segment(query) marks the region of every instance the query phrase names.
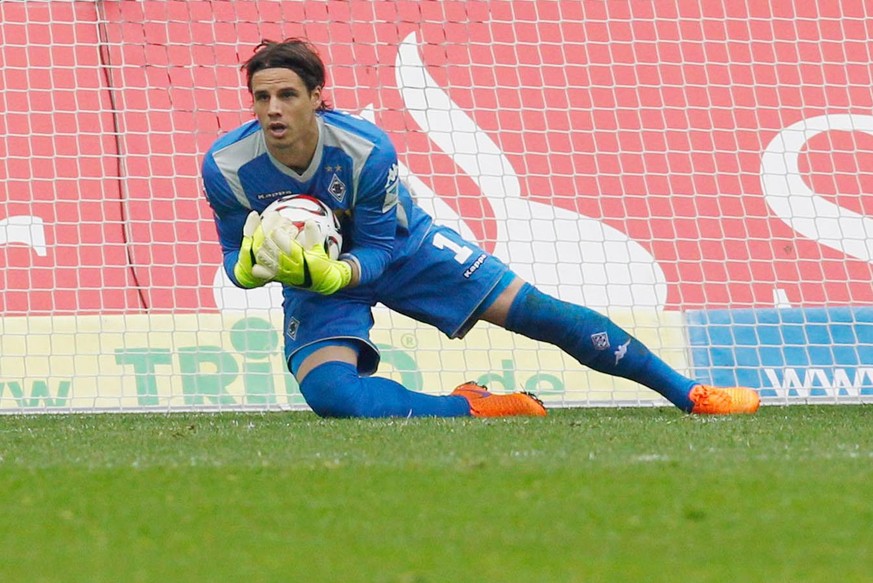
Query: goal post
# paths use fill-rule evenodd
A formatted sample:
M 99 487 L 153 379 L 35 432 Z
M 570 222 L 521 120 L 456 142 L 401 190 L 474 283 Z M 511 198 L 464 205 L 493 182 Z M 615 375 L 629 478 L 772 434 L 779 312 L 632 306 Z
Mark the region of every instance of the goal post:
M 0 6 L 0 412 L 279 409 L 306 407 L 283 362 L 281 294 L 275 285 L 246 292 L 234 287 L 223 272 L 212 216 L 201 190 L 200 162 L 214 139 L 253 116 L 240 65 L 263 38 L 306 37 L 318 48 L 328 67 L 327 97 L 334 106 L 373 120 L 388 132 L 398 151 L 402 177 L 426 211 L 507 262 L 518 274 L 549 294 L 605 312 L 678 369 L 704 382 L 753 385 L 769 404 L 873 402 L 873 67 L 870 53 L 873 10 L 866 1 L 568 2 L 558 0 L 452 1 L 8 0 Z M 665 405 L 658 395 L 633 383 L 592 372 L 551 347 L 481 324 L 459 341 L 377 306 L 373 339 L 383 353 L 381 371 L 414 389 L 442 395 L 469 378 L 496 390 L 534 390 L 551 406 Z

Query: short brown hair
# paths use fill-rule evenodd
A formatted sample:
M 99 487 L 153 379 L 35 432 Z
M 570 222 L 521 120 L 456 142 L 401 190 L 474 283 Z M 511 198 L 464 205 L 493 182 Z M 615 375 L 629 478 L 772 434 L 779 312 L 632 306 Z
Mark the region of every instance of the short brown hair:
M 270 68 L 286 68 L 295 72 L 301 79 L 310 93 L 317 88 L 323 88 L 325 84 L 326 73 L 324 64 L 316 49 L 304 39 L 296 38 L 289 38 L 279 42 L 265 39 L 255 47 L 253 56 L 243 63 L 242 67 L 246 73 L 247 87 L 251 93 L 252 87 L 252 77 L 256 72 Z M 326 101 L 322 100 L 319 110 L 331 109 Z

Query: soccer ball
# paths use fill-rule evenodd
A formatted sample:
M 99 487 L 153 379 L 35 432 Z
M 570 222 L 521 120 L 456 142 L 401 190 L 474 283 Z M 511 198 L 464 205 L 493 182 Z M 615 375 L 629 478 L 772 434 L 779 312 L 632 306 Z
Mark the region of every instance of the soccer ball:
M 331 209 L 325 204 L 316 198 L 306 195 L 295 195 L 278 199 L 270 204 L 262 213 L 262 221 L 267 222 L 269 213 L 276 213 L 291 223 L 297 230 L 295 238 L 304 248 L 309 249 L 317 245 L 322 244 L 328 256 L 335 261 L 338 257 L 342 247 L 342 238 L 339 221 Z M 305 228 L 307 223 L 312 223 L 314 227 Z

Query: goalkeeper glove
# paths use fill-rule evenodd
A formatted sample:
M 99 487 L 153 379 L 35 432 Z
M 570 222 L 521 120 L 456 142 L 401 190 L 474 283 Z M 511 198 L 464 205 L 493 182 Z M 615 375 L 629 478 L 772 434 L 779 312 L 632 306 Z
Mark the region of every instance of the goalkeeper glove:
M 279 249 L 280 253 L 275 263 L 276 271 L 273 279 L 282 283 L 310 290 L 323 295 L 330 295 L 347 286 L 352 279 L 352 269 L 350 263 L 331 259 L 324 248 L 323 240 L 315 223 L 307 222 L 298 237 L 306 243 L 307 249 L 297 239 L 298 233 L 295 227 L 282 225 L 270 231 L 262 249 L 273 248 Z
M 305 263 L 310 274 L 312 283 L 310 289 L 323 295 L 330 295 L 349 285 L 352 277 L 352 267 L 348 262 L 330 259 L 323 245 L 318 245 L 304 251 Z
M 288 285 L 303 286 L 306 282 L 303 267 L 304 263 L 302 246 L 294 241 L 299 232 L 296 226 L 276 212 L 268 212 L 261 216 L 261 227 L 260 237 L 253 241 L 252 250 L 256 263 L 252 269 L 256 276 Z
M 243 287 L 249 289 L 262 286 L 270 280 L 270 276 L 259 270 L 253 250 L 265 237 L 261 226 L 260 215 L 253 210 L 248 216 L 243 228 L 243 236 L 237 262 L 234 266 L 233 273 L 238 283 Z

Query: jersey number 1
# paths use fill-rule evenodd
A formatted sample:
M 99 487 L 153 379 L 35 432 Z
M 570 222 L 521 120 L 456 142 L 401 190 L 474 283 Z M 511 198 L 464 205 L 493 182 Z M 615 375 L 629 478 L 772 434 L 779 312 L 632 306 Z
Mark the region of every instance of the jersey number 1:
M 439 249 L 448 249 L 454 253 L 454 259 L 460 264 L 464 264 L 469 259 L 473 252 L 473 250 L 468 247 L 463 246 L 448 238 L 440 233 L 436 233 L 432 241 L 434 246 Z

